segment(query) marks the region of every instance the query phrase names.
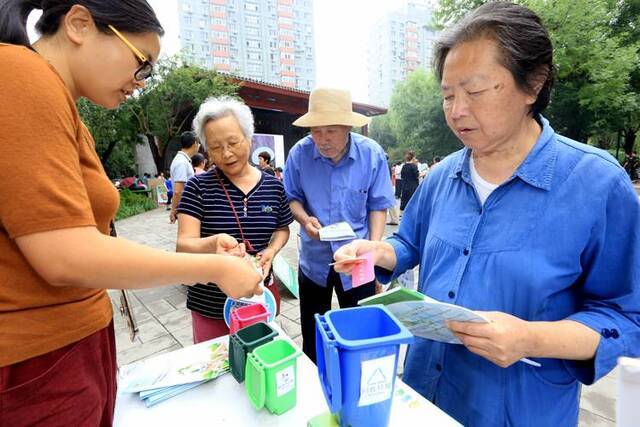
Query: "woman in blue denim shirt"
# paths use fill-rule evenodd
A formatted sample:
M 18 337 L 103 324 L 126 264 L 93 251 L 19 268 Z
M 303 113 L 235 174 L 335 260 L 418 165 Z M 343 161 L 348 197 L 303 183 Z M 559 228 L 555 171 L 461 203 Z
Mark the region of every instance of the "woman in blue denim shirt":
M 619 355 L 640 355 L 640 205 L 628 177 L 616 161 L 605 152 L 557 135 L 541 114 L 548 103 L 553 81 L 552 44 L 537 15 L 523 6 L 494 1 L 478 8 L 442 36 L 434 51 L 434 69 L 441 84 L 443 107 L 448 125 L 466 147 L 443 160 L 425 180 L 406 208 L 398 234 L 382 242 L 355 241 L 335 252 L 336 262 L 373 250 L 378 279 L 385 282 L 420 264 L 419 290 L 430 297 L 479 311 L 492 322 L 483 324 L 452 322 L 448 325 L 464 345 L 447 344 L 418 338 L 407 353 L 404 381 L 466 426 L 561 426 L 577 424 L 580 383 L 591 384 L 614 368 Z M 350 272 L 351 263 L 336 264 L 336 271 Z M 539 367 L 519 362 L 523 357 L 535 360 Z

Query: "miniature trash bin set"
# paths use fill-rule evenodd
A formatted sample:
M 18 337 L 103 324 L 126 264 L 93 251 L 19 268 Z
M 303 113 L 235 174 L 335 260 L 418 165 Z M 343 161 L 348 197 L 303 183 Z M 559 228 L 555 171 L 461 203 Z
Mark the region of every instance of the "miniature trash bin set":
M 396 376 L 400 345 L 413 342 L 413 335 L 382 305 L 367 305 L 351 308 L 331 310 L 322 315 L 316 314 L 316 350 L 318 375 L 333 421 L 343 427 L 383 427 L 388 425 Z M 289 341 L 277 338 L 278 333 L 267 324 L 269 314 L 264 305 L 258 303 L 238 308 L 230 313 L 229 359 L 232 374 L 239 383 L 245 382 L 245 389 L 249 399 L 256 409 L 266 408 L 269 412 L 279 415 L 295 407 L 297 400 L 297 359 L 301 353 Z M 361 273 L 363 282 L 369 280 L 368 270 L 373 270 L 371 263 L 363 262 L 366 266 Z
M 279 415 L 295 407 L 297 400 L 297 376 L 296 362 L 301 353 L 289 341 L 282 339 L 276 339 L 278 332 L 266 323 L 269 315 L 265 306 L 261 304 L 252 304 L 233 310 L 230 315 L 229 356 L 229 363 L 232 375 L 238 383 L 245 382 L 245 388 L 248 397 L 253 406 L 257 409 L 267 408 L 271 413 Z

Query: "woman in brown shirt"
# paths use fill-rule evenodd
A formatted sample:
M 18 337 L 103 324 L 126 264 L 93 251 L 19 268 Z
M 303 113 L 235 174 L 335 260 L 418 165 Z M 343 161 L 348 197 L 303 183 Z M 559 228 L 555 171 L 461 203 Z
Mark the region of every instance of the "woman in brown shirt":
M 261 278 L 254 268 L 241 258 L 219 255 L 218 236 L 210 237 L 210 254 L 168 253 L 109 236 L 109 225 L 119 205 L 118 194 L 106 175 L 96 153 L 94 141 L 79 117 L 74 101 L 83 96 L 106 108 L 115 108 L 143 84 L 151 74 L 159 52 L 163 29 L 146 0 L 117 1 L 113 0 L 5 0 L 0 5 L 0 196 L 0 420 L 10 425 L 111 425 L 115 399 L 115 358 L 111 304 L 105 289 L 146 288 L 181 283 L 215 282 L 230 296 L 239 297 L 257 294 Z M 44 9 L 36 27 L 42 37 L 31 46 L 25 28 L 26 18 L 33 9 Z

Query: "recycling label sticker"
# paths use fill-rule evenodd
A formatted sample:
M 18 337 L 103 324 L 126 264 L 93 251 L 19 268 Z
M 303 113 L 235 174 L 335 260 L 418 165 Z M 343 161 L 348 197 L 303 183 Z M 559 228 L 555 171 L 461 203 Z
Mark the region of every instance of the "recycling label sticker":
M 295 373 L 294 366 L 291 366 L 279 371 L 275 374 L 276 378 L 276 383 L 277 397 L 280 397 L 291 391 L 295 388 Z
M 396 355 L 394 354 L 385 357 L 364 361 L 361 364 L 360 398 L 357 406 L 365 406 L 381 402 L 391 398 L 392 394 L 394 369 L 396 364 Z

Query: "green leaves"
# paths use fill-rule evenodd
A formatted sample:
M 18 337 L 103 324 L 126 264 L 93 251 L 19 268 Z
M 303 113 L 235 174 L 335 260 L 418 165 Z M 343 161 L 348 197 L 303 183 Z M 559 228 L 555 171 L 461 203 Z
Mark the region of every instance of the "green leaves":
M 209 96 L 236 95 L 237 87 L 215 71 L 192 66 L 185 65 L 176 57 L 158 63 L 154 76 L 147 82 L 145 87 L 115 110 L 108 110 L 94 105 L 83 99 L 77 103 L 82 118 L 96 140 L 97 150 L 109 175 L 113 177 L 133 174 L 134 165 L 133 148 L 135 143 L 144 143 L 142 135 L 155 135 L 157 144 L 151 141 L 150 146 L 159 172 L 165 169 L 165 157 L 169 143 L 182 132 L 191 128 L 191 123 L 201 103 Z
M 551 37 L 554 47 L 554 61 L 557 71 L 555 87 L 550 104 L 545 113 L 555 130 L 567 136 L 584 142 L 609 138 L 620 130 L 627 134 L 636 132 L 640 127 L 640 0 L 520 0 L 515 2 L 528 6 L 540 16 Z M 439 27 L 446 27 L 458 21 L 468 12 L 488 1 L 484 0 L 440 0 L 434 19 Z
M 444 156 L 463 147 L 447 126 L 442 108 L 442 100 L 439 86 L 433 74 L 419 69 L 410 74 L 406 81 L 398 83 L 394 89 L 389 110 L 386 115 L 375 119 L 372 124 L 371 135 L 387 149 L 391 162 L 400 161 L 405 151 L 410 150 L 415 151 L 419 159 L 424 162 L 429 161 L 435 156 Z

